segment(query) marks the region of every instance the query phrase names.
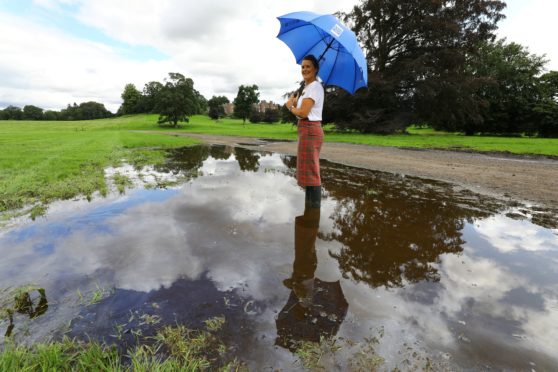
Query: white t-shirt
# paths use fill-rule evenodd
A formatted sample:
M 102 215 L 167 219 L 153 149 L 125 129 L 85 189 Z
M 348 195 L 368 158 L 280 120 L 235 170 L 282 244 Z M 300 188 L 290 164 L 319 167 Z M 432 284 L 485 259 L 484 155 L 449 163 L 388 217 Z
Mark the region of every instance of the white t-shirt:
M 322 115 L 324 99 L 324 91 L 323 87 L 320 82 L 316 80 L 305 87 L 302 93 L 302 96 L 298 99 L 297 108 L 300 108 L 302 104 L 302 100 L 306 98 L 311 98 L 314 102 L 314 104 L 310 111 L 308 115 L 308 121 L 322 121 Z

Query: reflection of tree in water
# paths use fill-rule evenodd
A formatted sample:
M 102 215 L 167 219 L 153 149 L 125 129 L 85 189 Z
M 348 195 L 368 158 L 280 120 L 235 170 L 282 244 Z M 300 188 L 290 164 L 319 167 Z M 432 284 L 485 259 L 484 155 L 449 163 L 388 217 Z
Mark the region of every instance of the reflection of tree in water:
M 337 200 L 337 206 L 330 217 L 335 222 L 331 233 L 320 235 L 322 239 L 339 241 L 343 246 L 338 253 L 329 252 L 331 256 L 337 259 L 344 276 L 376 286 L 398 287 L 403 285 L 405 281 L 416 282 L 423 280 L 438 281 L 439 277 L 437 270 L 432 264 L 439 262 L 440 255 L 447 253 L 461 253 L 463 243 L 461 231 L 465 221 L 477 217 L 487 217 L 490 213 L 485 210 L 495 208 L 494 204 L 486 203 L 470 195 L 460 194 L 441 182 L 427 181 L 390 174 L 340 166 L 322 162 L 323 185 L 329 196 Z
M 177 174 L 181 172 L 185 174 L 189 174 L 193 177 L 197 177 L 198 171 L 202 166 L 204 161 L 208 159 L 210 156 L 218 160 L 225 160 L 229 158 L 233 152 L 233 148 L 229 146 L 219 146 L 200 145 L 188 147 L 178 148 L 169 150 L 167 160 L 164 164 L 156 166 L 156 171 Z
M 156 170 L 162 172 L 171 172 L 174 174 L 181 172 L 196 176 L 198 171 L 202 166 L 204 161 L 211 157 L 218 160 L 228 160 L 233 153 L 242 171 L 257 171 L 259 168 L 259 162 L 260 154 L 240 147 L 235 148 L 228 146 L 217 146 L 200 145 L 198 146 L 187 147 L 169 150 L 169 157 L 165 164 L 157 166 Z
M 167 160 L 164 164 L 156 166 L 156 171 L 177 174 L 181 172 L 195 174 L 202 166 L 203 162 L 210 156 L 211 150 L 211 146 L 200 145 L 190 147 L 178 148 L 169 150 Z
M 238 147 L 234 149 L 236 158 L 242 171 L 257 171 L 259 168 L 259 161 L 260 155 L 257 153 L 247 149 Z

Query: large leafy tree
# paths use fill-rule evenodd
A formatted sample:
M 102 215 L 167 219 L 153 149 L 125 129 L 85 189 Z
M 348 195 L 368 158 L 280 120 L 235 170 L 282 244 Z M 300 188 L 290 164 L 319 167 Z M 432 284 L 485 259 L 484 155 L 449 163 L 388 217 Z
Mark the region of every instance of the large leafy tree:
M 497 22 L 504 17 L 501 12 L 505 6 L 503 1 L 469 0 L 362 0 L 344 19 L 351 25 L 364 49 L 369 65 L 368 90 L 351 97 L 339 90 L 328 93 L 325 119 L 344 127 L 355 128 L 363 132 L 391 132 L 403 129 L 412 122 L 427 122 L 438 127 L 459 127 L 464 123 L 482 121 L 481 111 L 482 103 L 473 93 L 482 80 L 470 74 L 466 70 L 467 58 L 477 52 L 477 47 L 481 42 L 493 40 Z
M 23 117 L 23 112 L 20 107 L 15 107 L 17 106 L 10 105 L 3 110 L 3 119 L 8 120 L 21 120 Z
M 60 112 L 52 110 L 46 110 L 43 115 L 44 119 L 45 120 L 49 121 L 53 121 L 60 120 Z
M 26 120 L 42 120 L 43 118 L 43 109 L 39 107 L 32 105 L 25 105 L 23 109 L 23 119 Z
M 49 112 L 49 120 L 89 120 L 93 119 L 106 118 L 112 116 L 112 113 L 106 109 L 104 105 L 100 103 L 92 101 L 88 101 L 90 102 L 85 102 L 78 105 L 74 102 L 73 105 L 68 104 L 67 108 L 62 110 L 57 116 Z
M 142 93 L 136 88 L 134 84 L 130 83 L 125 85 L 123 93 L 120 95 L 123 101 L 118 111 L 119 114 L 124 115 L 133 114 L 143 112 L 142 106 Z
M 484 77 L 486 82 L 478 91 L 478 96 L 486 102 L 485 110 L 483 114 L 484 122 L 482 126 L 478 126 L 469 131 L 477 131 L 497 133 L 508 133 L 537 132 L 538 123 L 537 116 L 534 111 L 535 107 L 544 101 L 546 95 L 551 95 L 550 91 L 545 94 L 544 87 L 540 83 L 539 78 L 546 62 L 544 57 L 532 54 L 524 47 L 516 43 L 506 43 L 505 39 L 492 43 L 484 43 L 476 56 L 471 62 L 472 74 Z
M 196 114 L 207 114 L 208 110 L 208 101 L 199 91 L 195 90 L 194 89 L 194 94 L 196 98 L 198 108 L 196 112 Z
M 146 113 L 154 112 L 157 106 L 160 93 L 163 90 L 164 86 L 162 83 L 156 81 L 152 81 L 144 85 L 143 92 L 143 103 L 142 107 Z
M 193 80 L 179 73 L 174 73 L 170 72 L 163 88 L 160 93 L 156 108 L 156 111 L 160 114 L 158 122 L 161 126 L 167 124 L 176 127 L 179 121 L 188 121 L 188 117 L 200 112 L 200 94 L 194 88 L 194 84 Z
M 92 101 L 81 103 L 80 102 L 79 109 L 81 112 L 81 117 L 85 120 L 105 118 L 111 117 L 112 113 L 105 108 L 104 104 Z
M 542 97 L 541 101 L 536 104 L 533 111 L 537 121 L 537 127 L 536 129 L 539 136 L 544 137 L 558 137 L 558 71 L 551 71 L 539 77 L 538 84 L 539 91 Z
M 217 120 L 220 118 L 225 116 L 225 112 L 224 105 L 229 103 L 230 102 L 228 98 L 224 96 L 213 96 L 208 102 L 209 111 L 208 114 L 211 119 Z
M 259 97 L 258 86 L 256 85 L 247 86 L 241 85 L 238 90 L 237 96 L 234 100 L 234 116 L 238 118 L 242 118 L 245 124 L 246 120 L 250 115 L 252 106 L 259 102 Z

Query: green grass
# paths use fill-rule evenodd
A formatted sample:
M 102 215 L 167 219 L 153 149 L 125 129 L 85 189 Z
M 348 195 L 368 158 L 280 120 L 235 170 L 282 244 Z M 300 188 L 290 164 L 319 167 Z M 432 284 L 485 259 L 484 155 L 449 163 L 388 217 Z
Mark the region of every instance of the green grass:
M 162 162 L 165 154 L 161 149 L 191 145 L 199 141 L 187 138 L 131 132 L 130 129 L 150 129 L 155 128 L 156 117 L 147 115 L 134 117 L 78 122 L 0 121 L 0 209 L 0 213 L 28 206 L 33 207 L 33 216 L 41 215 L 45 210 L 36 203 L 45 205 L 54 200 L 71 198 L 77 195 L 91 196 L 96 190 L 106 195 L 107 189 L 103 169 L 108 166 L 117 166 L 124 160 L 137 166 Z M 122 190 L 128 184 L 125 179 L 120 179 L 117 183 Z
M 143 371 L 147 372 L 156 371 L 247 371 L 245 364 L 235 359 L 231 360 L 225 355 L 227 348 L 217 333 L 220 327 L 211 330 L 209 326 L 205 329 L 195 330 L 189 329 L 182 325 L 168 326 L 161 328 L 154 337 L 150 338 L 152 342 L 142 343 L 123 356 L 118 353 L 115 347 L 110 347 L 94 342 L 82 342 L 65 338 L 59 342 L 37 343 L 31 346 L 18 345 L 9 338 L 0 354 L 0 371 Z M 212 318 L 205 322 L 209 324 L 224 324 L 224 318 Z
M 17 213 L 30 214 L 33 218 L 44 214 L 49 202 L 59 199 L 68 199 L 81 194 L 90 198 L 97 190 L 104 196 L 107 192 L 107 186 L 103 171 L 104 167 L 118 165 L 125 161 L 137 166 L 164 162 L 164 153 L 161 149 L 190 145 L 197 142 L 193 139 L 175 136 L 155 135 L 174 132 L 185 134 L 192 133 L 297 140 L 296 127 L 289 124 L 243 124 L 242 120 L 224 119 L 216 122 L 205 116 L 194 116 L 180 128 L 161 128 L 156 124 L 158 115 L 134 115 L 116 118 L 87 121 L 64 122 L 30 121 L 0 121 L 0 221 L 17 215 L 14 211 L 27 205 L 28 209 Z M 338 132 L 331 126 L 325 126 L 325 141 L 409 148 L 425 148 L 558 156 L 558 139 L 547 139 L 515 137 L 466 136 L 454 133 L 438 132 L 431 129 L 409 128 L 409 134 L 385 135 L 368 135 L 352 132 Z M 130 185 L 127 179 L 118 176 L 114 181 L 121 191 Z M 136 131 L 149 131 L 152 133 L 141 133 Z

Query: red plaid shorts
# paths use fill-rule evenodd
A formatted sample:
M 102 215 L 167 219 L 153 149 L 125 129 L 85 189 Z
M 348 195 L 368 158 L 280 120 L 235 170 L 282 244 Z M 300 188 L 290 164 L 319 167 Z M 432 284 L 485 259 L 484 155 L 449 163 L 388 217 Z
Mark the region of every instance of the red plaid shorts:
M 299 120 L 298 125 L 298 140 L 297 163 L 297 170 L 296 174 L 298 185 L 303 186 L 321 186 L 319 157 L 324 135 L 320 121 L 315 121 Z

